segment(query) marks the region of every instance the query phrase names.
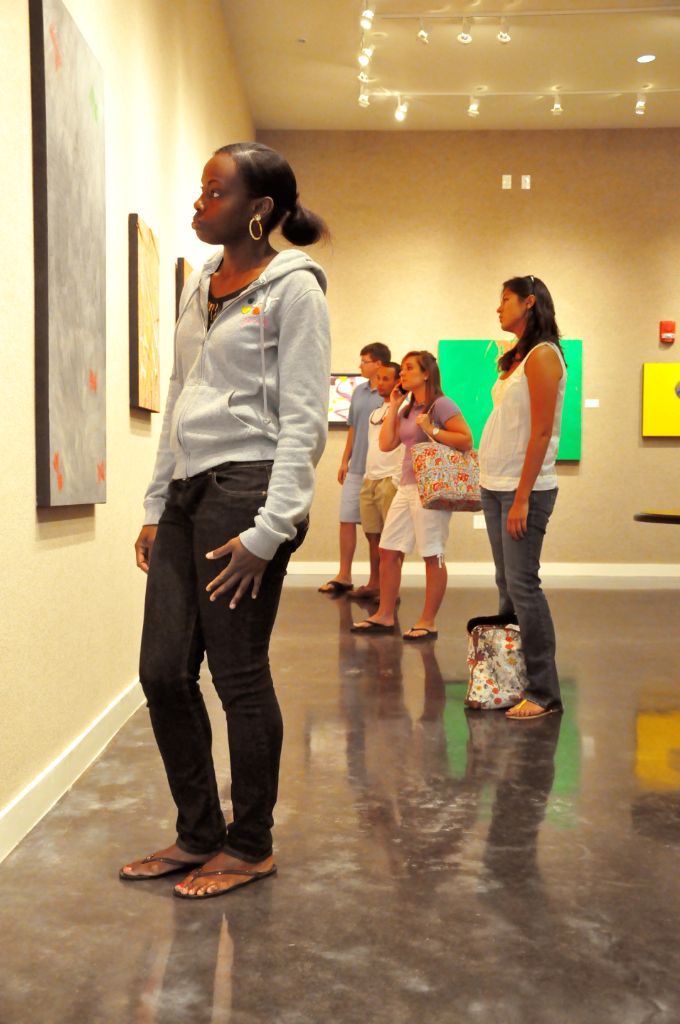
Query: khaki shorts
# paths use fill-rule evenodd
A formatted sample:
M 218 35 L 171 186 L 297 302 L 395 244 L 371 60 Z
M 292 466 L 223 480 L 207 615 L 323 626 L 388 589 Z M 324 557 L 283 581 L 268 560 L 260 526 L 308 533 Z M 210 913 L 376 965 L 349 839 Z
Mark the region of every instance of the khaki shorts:
M 359 502 L 362 528 L 366 534 L 381 534 L 384 526 L 388 511 L 397 490 L 391 477 L 378 480 L 364 479 L 359 496 Z

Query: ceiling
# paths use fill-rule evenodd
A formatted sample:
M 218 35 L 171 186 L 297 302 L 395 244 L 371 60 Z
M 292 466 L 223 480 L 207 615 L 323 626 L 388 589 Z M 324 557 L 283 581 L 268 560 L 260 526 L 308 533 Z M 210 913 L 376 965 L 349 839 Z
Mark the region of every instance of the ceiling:
M 510 130 L 678 127 L 680 123 L 680 2 L 655 3 L 650 0 L 576 0 L 476 0 L 428 5 L 426 0 L 378 0 L 373 4 L 352 0 L 222 0 L 226 22 L 257 129 L 352 130 Z M 369 107 L 359 107 L 358 55 L 363 34 L 358 21 L 365 5 L 376 9 L 372 30 L 364 32 L 364 44 L 376 47 L 368 71 Z M 393 118 L 398 95 L 409 102 L 408 115 L 402 124 Z M 464 45 L 457 41 L 464 15 L 470 18 L 471 43 Z M 501 15 L 506 15 L 511 41 L 504 45 L 497 40 Z M 479 97 L 479 116 L 467 116 L 470 97 Z M 647 100 L 644 117 L 634 114 L 639 92 Z M 419 15 L 430 38 L 426 45 L 418 40 Z M 645 53 L 656 54 L 656 61 L 641 66 L 635 59 Z M 557 89 L 563 114 L 551 115 Z

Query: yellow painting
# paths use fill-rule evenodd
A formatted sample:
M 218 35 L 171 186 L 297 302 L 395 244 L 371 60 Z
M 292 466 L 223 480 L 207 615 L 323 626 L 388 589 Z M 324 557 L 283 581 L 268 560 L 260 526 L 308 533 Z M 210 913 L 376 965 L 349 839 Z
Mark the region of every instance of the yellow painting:
M 680 437 L 680 363 L 643 363 L 642 437 Z
M 646 788 L 657 790 L 669 789 L 680 790 L 680 712 L 674 711 L 663 713 L 638 713 L 636 725 L 636 761 L 635 768 L 638 781 Z
M 131 214 L 129 224 L 130 246 L 130 400 L 133 407 L 156 412 L 160 412 L 159 310 L 159 258 L 157 242 L 153 232 L 137 214 Z

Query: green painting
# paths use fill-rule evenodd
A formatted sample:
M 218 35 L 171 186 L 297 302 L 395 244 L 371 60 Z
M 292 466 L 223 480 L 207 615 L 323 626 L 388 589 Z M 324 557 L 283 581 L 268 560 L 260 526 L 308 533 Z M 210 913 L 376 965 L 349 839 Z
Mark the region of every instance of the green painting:
M 497 377 L 497 361 L 499 354 L 499 347 L 496 340 L 440 340 L 438 347 L 438 359 L 442 377 L 442 386 L 445 393 L 456 401 L 472 430 L 475 446 L 479 445 L 483 427 L 492 409 L 491 389 Z M 557 457 L 558 461 L 575 461 L 581 459 L 582 358 L 582 340 L 563 339 L 561 343 L 564 351 L 568 369 L 568 374 L 563 411 L 561 439 Z

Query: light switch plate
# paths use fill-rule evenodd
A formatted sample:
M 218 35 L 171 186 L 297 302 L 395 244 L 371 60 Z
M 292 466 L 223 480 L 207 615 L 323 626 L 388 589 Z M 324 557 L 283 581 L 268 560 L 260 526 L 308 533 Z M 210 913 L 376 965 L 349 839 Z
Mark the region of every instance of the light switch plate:
M 531 190 L 531 175 L 523 174 L 521 177 L 521 188 L 524 190 Z
M 503 174 L 502 177 L 502 186 L 501 186 L 503 190 L 507 190 L 512 189 L 512 174 Z

